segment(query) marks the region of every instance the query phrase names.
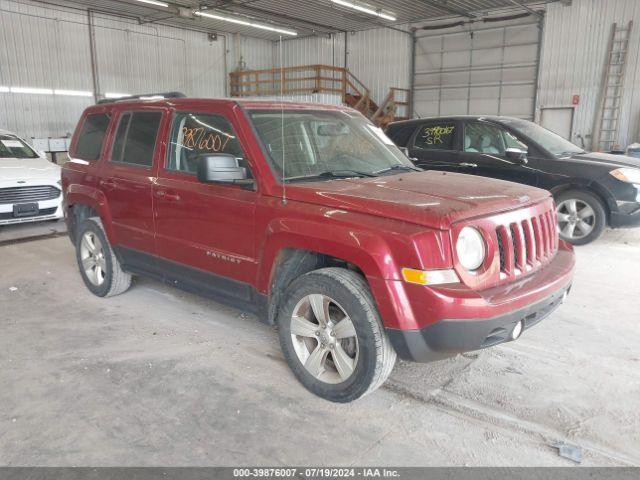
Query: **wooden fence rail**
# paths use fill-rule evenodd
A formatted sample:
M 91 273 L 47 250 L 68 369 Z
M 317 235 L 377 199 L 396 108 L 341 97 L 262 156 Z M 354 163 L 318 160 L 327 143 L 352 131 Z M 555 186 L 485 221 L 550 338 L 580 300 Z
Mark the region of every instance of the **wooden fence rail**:
M 271 69 L 238 71 L 230 72 L 230 93 L 232 97 L 250 97 L 305 94 L 327 94 L 338 95 L 342 102 L 353 107 L 379 125 L 385 125 L 391 121 L 409 117 L 410 103 L 410 93 L 408 89 L 392 88 L 379 106 L 374 101 L 368 88 L 346 68 L 318 64 Z

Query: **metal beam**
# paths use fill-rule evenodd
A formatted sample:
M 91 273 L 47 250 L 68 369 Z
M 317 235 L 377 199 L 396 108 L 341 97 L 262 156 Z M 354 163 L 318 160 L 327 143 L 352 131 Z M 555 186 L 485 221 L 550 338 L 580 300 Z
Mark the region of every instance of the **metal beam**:
M 87 16 L 89 40 L 90 60 L 94 101 L 97 103 L 100 98 L 100 88 L 96 49 L 95 39 L 94 14 L 91 9 L 87 9 Z
M 471 19 L 477 18 L 478 17 L 469 11 L 448 5 L 444 1 L 432 0 L 419 0 L 423 3 L 448 13 L 465 17 Z
M 340 32 L 341 30 L 331 26 L 310 21 L 289 15 L 278 13 L 252 6 L 248 6 L 248 2 L 241 4 L 236 4 L 228 2 L 217 3 L 213 5 L 206 4 L 201 5 L 238 15 L 242 15 L 244 10 L 252 13 L 274 17 L 297 23 L 299 28 L 303 28 L 309 30 L 325 34 Z M 271 21 L 273 18 L 269 18 Z
M 513 5 L 523 9 L 532 14 L 535 15 L 540 18 L 543 18 L 543 15 L 539 12 L 521 3 L 517 0 L 507 0 Z

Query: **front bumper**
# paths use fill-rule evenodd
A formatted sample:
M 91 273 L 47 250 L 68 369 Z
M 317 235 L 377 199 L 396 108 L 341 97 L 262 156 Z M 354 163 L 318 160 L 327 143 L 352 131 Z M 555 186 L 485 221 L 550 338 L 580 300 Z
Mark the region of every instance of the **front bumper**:
M 508 313 L 485 319 L 445 319 L 418 330 L 403 330 L 387 328 L 386 332 L 399 357 L 403 359 L 418 362 L 428 362 L 450 357 L 464 352 L 482 349 L 512 340 L 512 333 L 518 322 L 522 322 L 523 331 L 530 328 L 551 314 L 564 300 L 570 291 L 571 285 L 569 284 L 548 297 L 525 307 Z
M 610 219 L 609 223 L 612 228 L 627 228 L 640 226 L 640 202 L 618 202 L 618 212 L 612 212 L 610 215 Z
M 63 198 L 61 193 L 55 198 L 43 200 L 32 199 L 27 196 L 17 201 L 13 201 L 10 203 L 0 203 L 0 225 L 6 225 L 26 223 L 59 219 L 63 218 L 63 211 L 62 204 Z M 38 203 L 38 215 L 18 217 L 14 216 L 14 205 L 18 203 Z M 55 183 L 34 183 L 25 184 L 28 187 L 33 186 L 37 187 L 42 186 L 53 187 L 59 190 L 60 186 Z M 0 188 L 2 188 L 3 184 L 0 184 Z M 13 184 L 7 186 L 14 187 Z

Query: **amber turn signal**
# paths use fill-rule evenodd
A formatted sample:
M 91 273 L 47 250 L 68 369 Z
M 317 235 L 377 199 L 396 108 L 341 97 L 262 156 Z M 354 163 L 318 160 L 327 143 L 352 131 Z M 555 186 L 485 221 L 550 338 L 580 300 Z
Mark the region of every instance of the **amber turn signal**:
M 402 275 L 405 282 L 421 285 L 434 285 L 452 283 L 457 283 L 460 281 L 454 270 L 435 270 L 427 271 L 409 268 L 402 268 Z

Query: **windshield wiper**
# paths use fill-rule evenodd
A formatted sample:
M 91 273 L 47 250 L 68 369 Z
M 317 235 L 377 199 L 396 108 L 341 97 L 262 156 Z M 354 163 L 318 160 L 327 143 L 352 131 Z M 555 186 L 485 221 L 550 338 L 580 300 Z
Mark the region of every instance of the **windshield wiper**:
M 337 179 L 359 177 L 378 177 L 375 173 L 364 172 L 355 170 L 345 169 L 338 169 L 305 176 L 289 177 L 284 180 L 286 181 L 322 179 L 324 178 Z
M 564 151 L 566 152 L 562 152 L 555 155 L 558 157 L 573 157 L 573 156 L 586 153 L 586 151 L 578 151 L 580 152 L 572 151 Z
M 376 174 L 380 174 L 393 171 L 400 171 L 398 170 L 407 171 L 422 171 L 424 170 L 420 168 L 412 165 L 407 165 L 399 163 L 387 168 L 373 172 Z

